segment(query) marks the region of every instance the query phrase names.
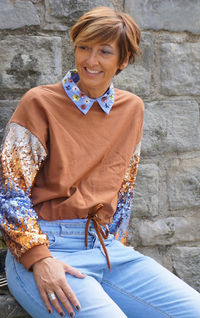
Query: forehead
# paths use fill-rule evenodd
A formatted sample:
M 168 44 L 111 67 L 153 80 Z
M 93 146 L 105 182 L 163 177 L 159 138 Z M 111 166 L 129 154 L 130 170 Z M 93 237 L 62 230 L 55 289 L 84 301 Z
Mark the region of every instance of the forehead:
M 117 40 L 113 41 L 83 41 L 79 40 L 81 41 L 77 41 L 76 45 L 82 45 L 92 47 L 105 47 L 105 46 L 109 47 L 113 49 L 118 49 L 118 45 Z

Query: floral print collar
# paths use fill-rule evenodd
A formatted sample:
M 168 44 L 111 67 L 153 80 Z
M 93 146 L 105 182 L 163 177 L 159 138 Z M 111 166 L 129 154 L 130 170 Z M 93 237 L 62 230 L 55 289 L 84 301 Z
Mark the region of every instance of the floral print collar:
M 63 79 L 62 82 L 63 87 L 68 96 L 82 113 L 86 115 L 87 113 L 90 109 L 95 101 L 97 101 L 99 105 L 106 114 L 109 114 L 114 102 L 115 96 L 114 87 L 112 82 L 110 86 L 104 95 L 96 99 L 92 99 L 87 96 L 82 92 L 81 91 L 76 84 L 79 80 L 79 77 L 77 69 L 73 69 L 68 71 L 68 72 Z

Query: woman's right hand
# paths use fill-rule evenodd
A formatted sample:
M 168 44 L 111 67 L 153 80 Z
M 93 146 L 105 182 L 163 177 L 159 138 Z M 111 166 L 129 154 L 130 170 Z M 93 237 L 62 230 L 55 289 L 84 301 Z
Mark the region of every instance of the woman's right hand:
M 78 278 L 84 278 L 85 276 L 76 269 L 67 264 L 63 262 L 50 257 L 48 257 L 37 262 L 33 265 L 33 269 L 34 277 L 42 298 L 49 313 L 52 313 L 52 308 L 51 303 L 55 308 L 62 318 L 65 314 L 59 302 L 59 300 L 68 313 L 70 317 L 74 317 L 75 313 L 74 314 L 73 306 L 76 310 L 80 310 L 81 308 L 80 304 L 73 291 L 67 281 L 65 273 L 68 273 Z M 50 302 L 48 295 L 53 292 L 56 296 L 56 299 Z

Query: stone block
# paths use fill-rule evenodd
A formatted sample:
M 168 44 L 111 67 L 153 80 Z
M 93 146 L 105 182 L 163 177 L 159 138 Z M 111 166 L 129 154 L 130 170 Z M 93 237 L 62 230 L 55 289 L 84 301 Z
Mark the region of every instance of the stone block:
M 0 295 L 0 317 L 3 318 L 31 318 L 22 308 L 10 294 L 5 294 L 7 295 Z
M 200 9 L 199 0 L 160 0 L 125 0 L 125 11 L 131 15 L 142 29 L 162 30 L 173 31 L 186 31 L 197 34 L 200 33 Z
M 165 267 L 169 270 L 172 271 L 173 269 L 171 265 L 170 251 L 171 247 L 170 248 L 166 246 L 155 246 L 151 247 L 137 247 L 136 249 L 141 253 L 152 258 Z
M 178 276 L 198 291 L 200 292 L 200 247 L 174 247 L 172 251 L 172 262 L 174 270 L 177 276 Z
M 165 43 L 161 45 L 161 93 L 165 95 L 199 95 L 200 79 L 200 41 L 195 43 L 183 43 L 179 44 L 175 43 Z
M 9 293 L 8 288 L 7 286 L 4 286 L 0 288 L 0 317 L 3 318 L 30 318 L 30 317 L 25 311 Z M 5 248 L 0 248 L 0 278 L 5 279 L 5 259 L 7 251 L 7 249 Z
M 0 54 L 0 58 L 1 62 L 0 67 L 0 72 L 2 77 L 0 85 L 0 89 L 10 89 L 14 90 L 22 88 L 27 89 L 42 84 L 53 83 L 61 80 L 62 75 L 61 56 L 61 38 L 55 36 L 51 37 L 33 36 L 21 36 L 17 37 L 9 36 L 7 38 L 1 41 Z
M 134 217 L 140 217 L 138 218 L 156 216 L 158 213 L 158 195 L 159 177 L 159 173 L 158 166 L 154 164 L 142 164 L 140 165 L 139 166 L 138 173 L 136 181 L 134 199 L 134 204 L 133 213 Z
M 175 210 L 188 208 L 199 207 L 200 205 L 200 169 L 199 171 L 200 163 L 200 158 L 199 157 L 195 158 L 178 160 L 172 160 L 169 164 L 167 170 L 167 187 L 169 202 L 169 210 Z
M 40 20 L 38 16 L 35 8 L 32 2 L 28 0 L 17 0 L 13 1 L 7 0 L 1 0 L 0 3 L 0 29 L 15 29 L 20 28 L 26 26 L 35 26 L 40 25 Z
M 153 43 L 154 39 L 152 35 L 147 32 L 143 32 L 141 39 L 141 47 L 142 55 L 136 58 L 135 64 L 129 66 L 124 70 L 116 76 L 114 78 L 114 85 L 118 88 L 129 91 L 137 95 L 142 96 L 146 96 L 150 94 L 150 83 L 153 57 L 154 47 Z
M 190 217 L 171 217 L 155 220 L 157 221 L 148 221 L 150 220 L 141 221 L 138 227 L 138 231 L 140 240 L 142 246 L 165 245 L 170 245 L 184 242 L 194 242 L 200 240 L 200 227 L 199 216 L 194 216 Z
M 167 101 L 158 101 L 150 103 L 146 103 L 145 117 L 144 122 L 144 132 L 142 146 L 142 155 L 151 156 L 168 153 L 199 150 L 200 135 L 199 130 L 199 110 L 197 102 L 192 100 L 169 100 Z
M 76 67 L 75 65 L 74 50 L 73 46 L 69 37 L 68 33 L 66 32 L 64 39 L 62 39 L 62 62 L 63 78 L 68 71 L 68 70 Z
M 92 0 L 94 1 L 86 0 L 75 0 L 77 1 L 71 0 L 45 0 L 45 16 L 46 24 L 43 28 L 48 29 L 66 30 L 74 24 L 78 19 L 81 16 L 86 12 L 94 7 L 100 6 L 104 6 L 113 7 L 113 5 L 112 1 L 108 0 Z
M 4 129 L 11 116 L 15 109 L 19 101 L 18 100 L 14 101 L 13 101 L 3 100 L 5 101 L 0 101 L 0 145 L 4 134 Z

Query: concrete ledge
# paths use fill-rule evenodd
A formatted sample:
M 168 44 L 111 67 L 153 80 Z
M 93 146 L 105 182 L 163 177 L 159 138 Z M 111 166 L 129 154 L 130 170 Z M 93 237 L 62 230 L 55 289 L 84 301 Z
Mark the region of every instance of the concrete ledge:
M 14 298 L 10 293 L 6 285 L 5 287 L 0 287 L 0 318 L 30 318 L 30 317 L 25 311 L 17 302 Z M 2 248 L 4 249 L 0 249 L 0 275 L 1 277 L 5 276 L 5 261 L 6 253 L 7 249 Z
M 0 275 L 4 274 L 5 270 L 5 260 L 7 249 L 5 248 L 1 248 L 0 251 Z
M 32 317 L 28 315 L 24 310 L 16 301 L 10 294 L 9 291 L 5 291 L 6 294 L 4 295 L 0 295 L 0 317 L 3 318 L 29 318 Z M 2 290 L 1 291 L 2 293 Z

